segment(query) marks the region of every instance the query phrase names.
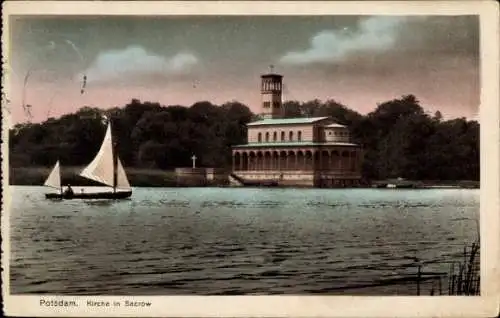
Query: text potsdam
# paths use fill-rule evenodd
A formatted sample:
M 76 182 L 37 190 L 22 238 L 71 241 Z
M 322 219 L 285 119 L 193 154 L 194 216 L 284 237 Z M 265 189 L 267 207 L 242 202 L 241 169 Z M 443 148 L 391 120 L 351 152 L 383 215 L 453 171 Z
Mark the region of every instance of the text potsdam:
M 88 307 L 122 307 L 150 307 L 152 302 L 144 301 L 127 300 L 121 301 L 113 301 L 93 299 L 86 300 L 85 302 L 78 302 L 74 300 L 52 299 L 40 299 L 39 306 L 50 307 L 77 307 L 82 303 Z

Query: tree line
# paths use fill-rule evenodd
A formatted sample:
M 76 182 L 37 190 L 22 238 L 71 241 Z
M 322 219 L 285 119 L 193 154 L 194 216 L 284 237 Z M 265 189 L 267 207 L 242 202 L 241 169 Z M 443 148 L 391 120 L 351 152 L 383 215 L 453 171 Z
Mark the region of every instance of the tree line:
M 49 119 L 41 123 L 23 123 L 15 125 L 10 131 L 9 142 L 11 167 L 41 166 L 51 166 L 58 160 L 65 166 L 85 165 L 91 161 L 99 149 L 106 128 L 102 120 L 103 114 L 111 118 L 113 134 L 121 160 L 126 167 L 166 169 L 191 165 L 191 157 L 194 153 L 198 157 L 197 165 L 208 167 L 231 167 L 231 145 L 246 143 L 247 134 L 246 124 L 259 118 L 245 105 L 235 101 L 217 105 L 205 101 L 186 107 L 178 105 L 168 106 L 134 99 L 124 107 L 105 110 L 96 108 L 84 107 L 73 113 Z M 314 100 L 305 102 L 289 101 L 284 104 L 286 117 L 332 116 L 338 123 L 350 126 L 352 141 L 362 145 L 365 153 L 363 176 L 367 179 L 382 179 L 400 177 L 417 180 L 479 180 L 479 123 L 463 118 L 444 120 L 439 112 L 432 115 L 426 113 L 415 96 L 409 95 L 382 103 L 370 113 L 363 115 L 333 100 L 322 101 Z

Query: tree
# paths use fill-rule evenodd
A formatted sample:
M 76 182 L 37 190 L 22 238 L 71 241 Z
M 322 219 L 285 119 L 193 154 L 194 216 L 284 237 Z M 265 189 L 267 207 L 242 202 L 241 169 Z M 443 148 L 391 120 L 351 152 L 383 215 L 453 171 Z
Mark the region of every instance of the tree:
M 100 147 L 106 127 L 102 121 L 102 114 L 112 119 L 113 136 L 118 144 L 117 150 L 125 166 L 167 169 L 191 165 L 191 157 L 194 153 L 199 159 L 197 165 L 207 167 L 231 167 L 231 146 L 246 143 L 247 131 L 246 124 L 257 118 L 247 106 L 236 101 L 227 102 L 220 106 L 204 101 L 186 107 L 178 105 L 164 106 L 157 103 L 145 102 L 134 99 L 125 106 L 112 108 L 105 111 L 97 108 L 83 107 L 75 113 L 49 119 L 42 123 L 29 123 L 17 124 L 9 131 L 10 160 L 11 166 L 52 166 L 58 158 L 63 166 L 84 165 L 91 161 Z M 404 177 L 414 179 L 458 180 L 462 179 L 479 180 L 479 122 L 462 119 L 444 120 L 438 111 L 432 116 L 426 115 L 415 96 L 405 95 L 400 98 L 380 103 L 370 114 L 362 115 L 334 100 L 321 101 L 315 100 L 305 102 L 289 101 L 284 104 L 286 116 L 331 116 L 339 123 L 349 126 L 353 142 L 359 143 L 364 150 L 363 177 L 370 179 L 381 179 L 395 177 Z

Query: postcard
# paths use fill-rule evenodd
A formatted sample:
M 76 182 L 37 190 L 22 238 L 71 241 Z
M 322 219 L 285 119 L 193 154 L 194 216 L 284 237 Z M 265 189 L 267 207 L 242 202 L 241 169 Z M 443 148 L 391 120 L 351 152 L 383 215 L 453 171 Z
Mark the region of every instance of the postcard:
M 486 1 L 380 2 L 232 1 L 8 1 L 3 4 L 2 141 L 2 291 L 6 316 L 262 317 L 493 317 L 499 314 L 500 259 L 499 168 L 499 36 L 498 3 Z

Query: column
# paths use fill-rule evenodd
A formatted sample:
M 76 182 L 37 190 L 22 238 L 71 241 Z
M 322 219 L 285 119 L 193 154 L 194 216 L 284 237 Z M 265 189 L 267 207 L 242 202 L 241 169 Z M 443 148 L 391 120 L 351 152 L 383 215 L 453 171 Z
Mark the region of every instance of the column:
M 348 173 L 349 174 L 351 170 L 351 151 L 349 151 L 348 154 L 347 165 L 347 169 L 346 169 Z
M 357 156 L 357 173 L 360 174 L 362 169 L 362 153 L 360 149 L 358 149 L 356 150 Z

